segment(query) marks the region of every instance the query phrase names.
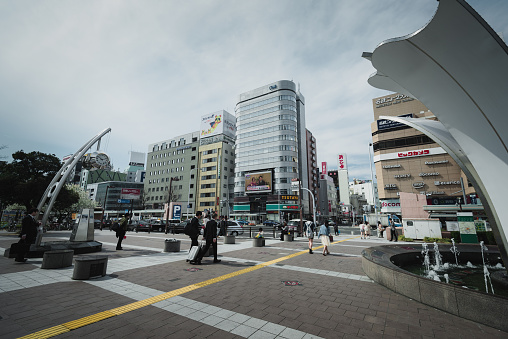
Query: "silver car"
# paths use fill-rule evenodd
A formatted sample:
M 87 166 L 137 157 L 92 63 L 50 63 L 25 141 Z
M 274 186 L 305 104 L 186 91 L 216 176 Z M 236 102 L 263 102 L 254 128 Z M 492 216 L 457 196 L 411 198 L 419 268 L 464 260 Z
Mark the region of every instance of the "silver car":
M 243 234 L 244 232 L 243 225 L 242 225 L 238 222 L 233 220 L 229 220 L 228 222 L 227 220 L 227 229 L 228 235 L 233 235 L 237 236 Z

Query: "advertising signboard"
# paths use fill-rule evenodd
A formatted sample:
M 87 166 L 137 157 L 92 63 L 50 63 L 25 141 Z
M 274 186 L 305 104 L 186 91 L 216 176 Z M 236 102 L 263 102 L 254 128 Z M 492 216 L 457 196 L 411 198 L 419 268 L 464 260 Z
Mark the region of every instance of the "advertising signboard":
M 269 171 L 262 171 L 264 172 L 245 173 L 245 193 L 266 193 L 272 191 L 272 173 Z
M 472 212 L 457 212 L 457 218 L 459 226 L 460 231 L 461 243 L 478 243 L 478 239 L 477 237 L 473 214 Z
M 327 174 L 327 162 L 322 162 L 322 168 L 321 173 L 326 174 Z
M 381 200 L 381 212 L 384 213 L 400 213 L 401 211 L 400 200 L 398 199 L 388 199 L 384 200 Z
M 136 200 L 140 199 L 141 189 L 134 189 L 122 188 L 121 190 L 121 194 L 120 198 L 123 199 L 129 199 Z
M 381 120 L 377 120 L 377 122 L 378 130 L 382 130 L 391 129 L 403 126 L 405 126 L 404 124 L 390 120 L 380 119 Z M 404 117 L 413 118 L 413 114 L 411 113 L 412 114 L 407 114 L 401 115 L 398 117 Z
M 229 137 L 234 138 L 236 134 L 236 118 L 224 110 L 220 111 L 202 116 L 201 119 L 200 133 L 202 138 L 222 134 L 228 135 Z

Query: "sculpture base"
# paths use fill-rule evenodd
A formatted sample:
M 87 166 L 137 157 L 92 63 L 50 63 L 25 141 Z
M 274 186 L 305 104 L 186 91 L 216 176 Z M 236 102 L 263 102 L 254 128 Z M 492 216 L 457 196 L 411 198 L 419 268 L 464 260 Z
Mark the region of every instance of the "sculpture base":
M 96 252 L 100 252 L 102 249 L 102 243 L 95 241 L 76 242 L 68 241 L 54 241 L 52 242 L 47 242 L 43 243 L 42 242 L 40 246 L 32 245 L 31 244 L 30 251 L 26 253 L 26 258 L 43 258 L 44 252 L 48 251 L 67 250 L 74 250 L 74 254 L 83 254 Z M 4 256 L 6 257 L 13 258 L 16 256 L 16 253 L 11 253 L 10 249 L 6 249 Z

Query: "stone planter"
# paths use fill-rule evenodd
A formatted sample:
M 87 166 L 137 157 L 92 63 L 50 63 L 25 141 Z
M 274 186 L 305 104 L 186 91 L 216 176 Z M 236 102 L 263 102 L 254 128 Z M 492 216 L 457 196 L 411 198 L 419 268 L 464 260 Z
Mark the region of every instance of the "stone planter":
M 166 239 L 165 241 L 165 245 L 164 252 L 179 252 L 180 250 L 181 241 L 176 239 Z
M 224 236 L 224 244 L 235 244 L 235 236 L 231 235 L 226 235 L 228 236 Z

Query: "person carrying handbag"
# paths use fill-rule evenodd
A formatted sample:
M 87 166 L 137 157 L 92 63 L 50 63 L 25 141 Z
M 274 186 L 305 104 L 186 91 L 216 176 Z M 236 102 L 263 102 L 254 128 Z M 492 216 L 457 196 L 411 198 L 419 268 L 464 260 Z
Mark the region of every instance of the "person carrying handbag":
M 328 222 L 326 221 L 325 220 L 325 224 L 321 225 L 318 233 L 318 237 L 319 237 L 324 247 L 323 250 L 323 256 L 325 256 L 330 253 L 328 249 L 330 245 L 330 240 L 329 235 L 330 237 L 330 232 L 328 226 Z

